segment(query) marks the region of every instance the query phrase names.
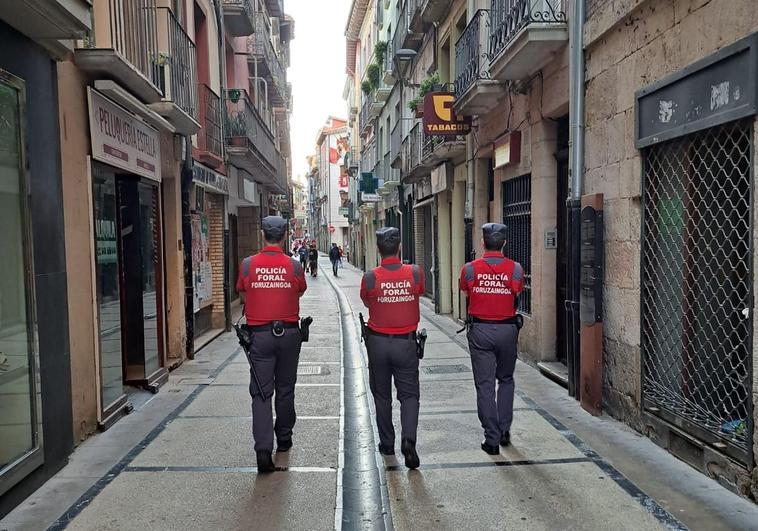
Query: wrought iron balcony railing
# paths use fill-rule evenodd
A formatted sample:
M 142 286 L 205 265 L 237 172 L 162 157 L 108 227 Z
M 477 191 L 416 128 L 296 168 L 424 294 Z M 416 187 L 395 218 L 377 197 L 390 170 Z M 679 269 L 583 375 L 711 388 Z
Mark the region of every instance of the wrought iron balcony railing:
M 221 117 L 221 102 L 220 98 L 209 86 L 204 83 L 198 83 L 199 107 L 199 120 L 202 128 L 198 134 L 198 149 L 209 153 L 221 159 L 222 158 Z
M 393 46 L 395 51 L 405 48 L 411 48 L 416 49 L 423 39 L 423 33 L 418 33 L 414 31 L 413 24 L 419 14 L 422 0 L 404 0 L 403 5 L 399 13 L 395 32 L 393 38 Z
M 225 99 L 226 119 L 226 125 L 225 129 L 226 145 L 230 147 L 243 147 L 254 151 L 258 159 L 267 165 L 268 172 L 277 174 L 281 172 L 281 155 L 277 149 L 274 136 L 268 125 L 252 103 L 247 93 L 240 89 L 227 90 Z
M 359 130 L 362 132 L 366 130 L 369 126 L 373 124 L 374 117 L 371 113 L 371 106 L 376 103 L 376 100 L 374 94 L 367 94 L 363 93 L 362 100 L 361 110 L 359 118 Z
M 285 105 L 287 96 L 286 74 L 271 40 L 271 33 L 270 22 L 265 13 L 255 12 L 255 33 L 248 38 L 247 44 L 249 57 L 256 63 L 252 74 L 261 77 L 266 77 L 272 82 L 274 90 L 269 89 L 269 93 L 273 96 L 274 103 L 278 105 Z
M 193 119 L 197 119 L 198 115 L 197 70 L 196 49 L 194 44 L 170 9 L 166 8 L 158 8 L 158 21 L 161 28 L 165 28 L 166 32 L 160 31 L 159 46 L 163 60 L 162 84 L 165 88 L 165 99 L 171 101 Z
M 406 145 L 405 159 L 403 177 L 412 172 L 421 166 L 423 155 L 423 133 L 421 123 L 416 123 L 409 133 L 409 134 L 405 141 Z
M 455 45 L 455 92 L 456 98 L 460 98 L 478 81 L 484 79 L 491 79 L 489 68 L 490 56 L 488 46 L 488 41 L 490 34 L 490 13 L 486 10 L 478 10 L 473 17 Z
M 490 9 L 491 27 L 489 50 L 490 57 L 494 58 L 506 49 L 509 44 L 518 33 L 531 23 L 544 24 L 565 24 L 567 20 L 567 0 L 492 0 Z
M 117 52 L 156 87 L 162 90 L 161 81 L 161 67 L 159 66 L 156 0 L 96 0 L 94 4 L 95 15 L 95 41 L 90 43 L 90 48 L 109 48 Z
M 225 27 L 230 34 L 237 37 L 249 35 L 254 31 L 255 25 L 255 13 L 250 0 L 223 0 L 224 13 L 226 22 Z

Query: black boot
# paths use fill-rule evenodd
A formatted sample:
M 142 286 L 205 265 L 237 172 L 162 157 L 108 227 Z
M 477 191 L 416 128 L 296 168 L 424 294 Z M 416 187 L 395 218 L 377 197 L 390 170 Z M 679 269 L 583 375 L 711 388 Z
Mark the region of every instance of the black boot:
M 500 443 L 501 446 L 506 447 L 510 445 L 511 443 L 510 434 L 509 432 L 505 432 L 501 438 Z
M 407 468 L 412 469 L 417 469 L 420 465 L 420 460 L 415 448 L 415 442 L 409 439 L 403 439 L 401 446 L 401 451 L 405 459 L 405 464 Z
M 499 455 L 500 451 L 499 452 L 499 447 L 495 445 L 490 445 L 485 441 L 481 443 L 481 449 L 490 455 Z
M 378 446 L 378 449 L 381 454 L 387 456 L 393 456 L 395 455 L 394 448 L 393 446 L 385 445 L 380 443 Z
M 273 461 L 271 451 L 256 451 L 258 473 L 271 473 L 275 471 L 275 466 Z

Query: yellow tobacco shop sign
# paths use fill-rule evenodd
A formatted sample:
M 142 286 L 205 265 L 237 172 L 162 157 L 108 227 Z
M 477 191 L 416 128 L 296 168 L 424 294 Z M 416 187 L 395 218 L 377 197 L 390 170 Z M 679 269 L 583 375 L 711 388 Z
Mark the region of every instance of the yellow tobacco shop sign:
M 471 118 L 459 116 L 454 112 L 453 107 L 455 100 L 454 94 L 449 92 L 433 92 L 426 95 L 424 101 L 423 128 L 426 134 L 431 135 L 467 135 L 471 130 Z

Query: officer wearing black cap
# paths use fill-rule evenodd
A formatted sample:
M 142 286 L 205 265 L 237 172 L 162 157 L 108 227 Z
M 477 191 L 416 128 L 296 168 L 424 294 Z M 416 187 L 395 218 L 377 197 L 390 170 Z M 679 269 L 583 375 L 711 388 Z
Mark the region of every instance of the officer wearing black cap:
M 292 445 L 292 431 L 296 420 L 294 397 L 298 362 L 302 339 L 299 327 L 299 299 L 307 288 L 303 268 L 299 261 L 286 255 L 283 247 L 286 243 L 287 221 L 278 216 L 268 216 L 262 220 L 262 231 L 266 245 L 260 253 L 246 258 L 242 262 L 236 289 L 244 295 L 244 309 L 248 331 L 251 337 L 249 356 L 251 367 L 251 383 L 253 436 L 259 472 L 271 472 L 275 470 L 272 458 L 274 432 L 277 440 L 277 451 L 288 451 Z M 273 425 L 271 399 L 275 394 L 276 424 Z
M 477 396 L 477 410 L 485 435 L 481 448 L 490 455 L 499 454 L 499 445 L 506 446 L 510 445 L 510 431 L 513 415 L 514 385 L 513 375 L 517 358 L 518 321 L 517 312 L 517 298 L 523 287 L 523 269 L 520 264 L 504 256 L 503 251 L 506 241 L 506 226 L 498 223 L 488 223 L 482 226 L 484 253 L 483 257 L 466 264 L 462 269 L 459 282 L 460 290 L 468 296 L 468 311 L 470 322 L 468 333 L 468 341 Z
M 380 266 L 364 274 L 361 284 L 361 299 L 370 311 L 366 341 L 369 360 L 370 388 L 374 397 L 379 437 L 379 451 L 385 455 L 394 455 L 395 434 L 392 416 L 392 382 L 393 378 L 401 410 L 401 451 L 404 456 L 406 466 L 411 469 L 419 468 L 419 459 L 416 449 L 417 428 L 419 411 L 419 362 L 416 331 L 420 318 L 419 297 L 424 291 L 424 276 L 417 265 L 402 265 L 400 258 L 400 234 L 397 228 L 387 227 L 376 231 L 377 246 L 382 259 Z

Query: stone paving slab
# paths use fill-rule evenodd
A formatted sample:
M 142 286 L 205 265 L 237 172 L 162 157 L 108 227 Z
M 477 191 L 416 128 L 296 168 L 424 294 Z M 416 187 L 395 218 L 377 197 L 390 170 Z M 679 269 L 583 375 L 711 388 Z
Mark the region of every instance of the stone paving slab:
M 132 462 L 132 466 L 162 466 L 166 467 L 189 466 L 244 467 L 255 466 L 255 457 L 251 433 L 252 418 L 189 418 L 179 417 L 170 423 L 162 433 Z M 329 420 L 300 418 L 296 422 L 293 439 L 295 444 L 290 452 L 288 466 L 328 467 L 336 468 L 338 451 L 334 442 L 338 436 L 339 420 L 334 418 Z
M 562 436 L 557 436 L 554 428 L 537 413 L 533 411 L 516 411 L 511 431 L 513 443 L 509 448 L 501 448 L 501 456 L 490 456 L 479 449 L 483 437 L 483 432 L 476 413 L 435 415 L 421 415 L 419 422 L 418 450 L 423 464 L 444 463 L 474 463 L 500 461 L 516 461 L 573 458 L 585 457 L 578 449 Z
M 211 385 L 206 389 L 182 412 L 182 416 L 251 416 L 251 399 L 246 385 L 223 386 L 219 385 Z M 296 411 L 299 416 L 338 416 L 340 405 L 340 387 L 297 387 L 295 393 L 295 403 Z
M 166 472 L 125 472 L 118 476 L 79 516 L 67 529 L 74 531 L 143 531 L 147 529 L 164 531 L 209 530 L 281 530 L 304 531 L 333 529 L 336 488 L 322 488 L 326 485 L 335 485 L 335 472 L 283 472 L 264 476 L 248 473 Z
M 321 374 L 316 375 L 298 374 L 297 381 L 300 384 L 311 384 L 318 383 L 339 384 L 341 380 L 341 375 L 339 366 L 325 364 L 320 366 Z M 216 384 L 248 384 L 250 379 L 250 373 L 247 365 L 235 364 L 223 370 L 213 382 Z M 304 364 L 299 367 L 302 371 L 311 366 Z
M 396 531 L 445 530 L 458 531 L 463 529 L 490 530 L 608 530 L 619 529 L 640 531 L 664 529 L 659 522 L 638 503 L 609 478 L 593 463 L 576 463 L 572 464 L 557 464 L 468 468 L 449 468 L 429 470 L 388 472 L 388 486 L 392 503 L 393 523 Z

